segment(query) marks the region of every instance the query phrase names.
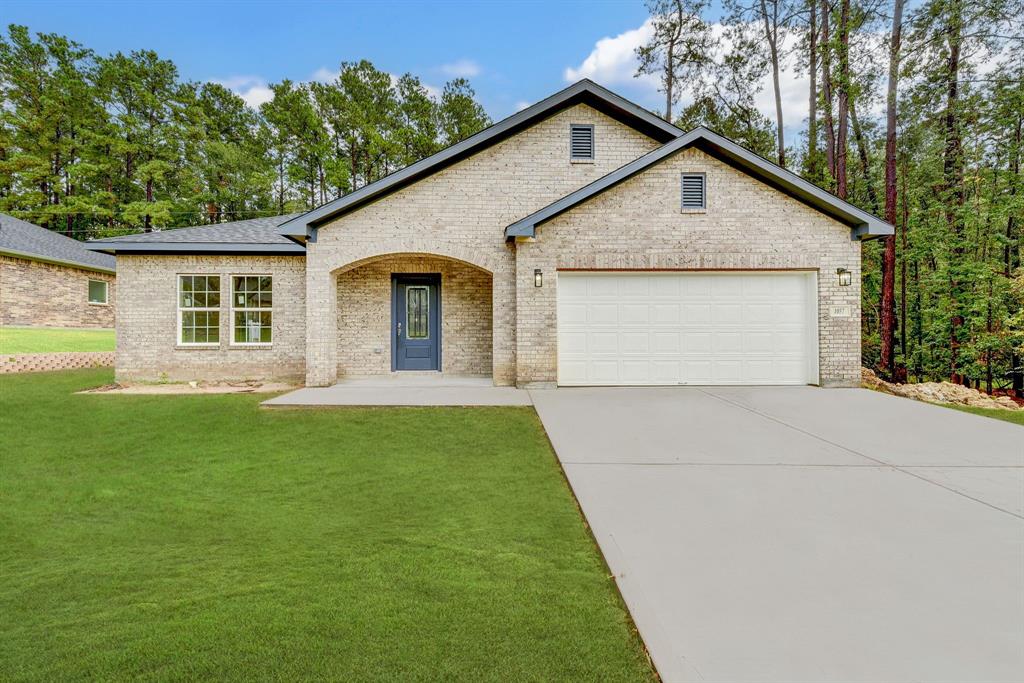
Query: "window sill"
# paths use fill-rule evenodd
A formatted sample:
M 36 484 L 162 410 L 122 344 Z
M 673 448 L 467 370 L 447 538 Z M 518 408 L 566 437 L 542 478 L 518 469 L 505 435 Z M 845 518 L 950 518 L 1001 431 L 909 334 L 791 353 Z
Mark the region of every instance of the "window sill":
M 88 305 L 92 306 L 96 306 L 107 307 L 111 305 L 107 302 L 96 302 L 90 301 L 89 300 Z
M 177 343 L 174 348 L 177 350 L 217 350 L 221 347 L 219 343 L 199 344 L 185 344 Z
M 570 159 L 570 164 L 579 164 L 592 165 L 595 163 L 595 159 Z
M 228 350 L 270 350 L 274 347 L 272 342 L 270 343 L 232 343 L 227 346 Z
M 707 214 L 708 212 L 707 208 L 682 208 L 680 211 L 681 214 Z

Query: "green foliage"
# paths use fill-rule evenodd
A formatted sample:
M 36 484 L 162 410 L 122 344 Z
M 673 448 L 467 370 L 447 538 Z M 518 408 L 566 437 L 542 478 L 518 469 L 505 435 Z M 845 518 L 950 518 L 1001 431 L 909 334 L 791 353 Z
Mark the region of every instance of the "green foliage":
M 79 239 L 307 210 L 359 188 L 481 130 L 490 123 L 467 80 L 455 79 L 434 96 L 410 73 L 396 79 L 366 61 L 342 63 L 338 78 L 329 83 L 280 83 L 271 85 L 274 98 L 255 110 L 221 84 L 181 82 L 175 64 L 147 50 L 101 56 L 64 37 L 48 34 L 31 35 L 27 27 L 10 25 L 0 45 L 0 209 Z
M 0 561 L 4 579 L 0 584 L 0 680 L 21 680 L 542 681 L 655 681 L 655 676 L 534 412 L 524 408 L 421 408 L 272 411 L 259 409 L 260 395 L 143 396 L 73 395 L 73 391 L 113 381 L 109 370 L 0 375 L 0 493 Z

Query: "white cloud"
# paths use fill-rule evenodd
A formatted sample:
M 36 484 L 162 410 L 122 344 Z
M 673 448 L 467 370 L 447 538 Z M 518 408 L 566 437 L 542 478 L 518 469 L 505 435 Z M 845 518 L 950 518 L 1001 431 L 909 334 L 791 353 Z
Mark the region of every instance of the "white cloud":
M 648 19 L 640 27 L 598 40 L 589 55 L 577 66 L 564 69 L 564 77 L 567 82 L 574 82 L 582 78 L 587 78 L 606 85 L 630 86 L 637 94 L 642 103 L 658 110 L 662 108 L 663 95 L 658 92 L 659 80 L 656 75 L 647 74 L 636 77 L 637 65 L 636 49 L 651 37 L 653 29 L 652 20 Z M 789 136 L 799 129 L 807 113 L 808 88 L 809 84 L 807 77 L 798 73 L 792 65 L 784 65 L 780 72 L 780 91 L 785 125 Z M 760 89 L 755 98 L 755 105 L 770 120 L 775 121 L 775 109 L 773 89 L 770 73 L 766 73 L 758 85 Z M 728 48 L 724 27 L 717 22 L 711 25 L 712 34 L 718 39 L 718 48 L 723 54 Z M 692 101 L 692 91 L 683 92 L 677 111 Z
M 606 37 L 599 39 L 591 52 L 577 68 L 569 67 L 564 70 L 564 77 L 567 82 L 574 82 L 586 77 L 608 85 L 625 84 L 633 84 L 638 80 L 647 82 L 652 89 L 657 89 L 657 79 L 651 76 L 644 76 L 639 79 L 634 78 L 637 66 L 635 50 L 652 36 L 653 28 L 652 19 L 648 18 L 640 27 L 625 32 L 613 37 Z
M 255 76 L 234 76 L 224 79 L 212 79 L 212 82 L 222 85 L 241 97 L 250 107 L 257 108 L 263 103 L 268 102 L 273 98 L 273 94 L 265 79 Z
M 515 111 L 517 112 L 521 111 L 525 109 L 531 105 L 531 103 L 526 101 L 517 101 L 514 106 L 515 106 Z
M 340 74 L 340 70 L 332 70 L 322 66 L 321 65 L 313 74 L 309 80 L 313 82 L 326 83 L 332 82 L 338 78 Z
M 446 76 L 454 78 L 471 78 L 479 75 L 482 71 L 481 67 L 473 60 L 465 59 L 460 59 L 453 62 L 441 65 L 438 70 Z

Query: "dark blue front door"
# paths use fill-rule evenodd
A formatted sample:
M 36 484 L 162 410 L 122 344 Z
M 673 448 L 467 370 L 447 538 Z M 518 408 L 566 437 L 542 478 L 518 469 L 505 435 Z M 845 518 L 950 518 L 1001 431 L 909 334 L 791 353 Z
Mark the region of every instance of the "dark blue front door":
M 393 345 L 393 370 L 440 370 L 440 275 L 393 275 Z

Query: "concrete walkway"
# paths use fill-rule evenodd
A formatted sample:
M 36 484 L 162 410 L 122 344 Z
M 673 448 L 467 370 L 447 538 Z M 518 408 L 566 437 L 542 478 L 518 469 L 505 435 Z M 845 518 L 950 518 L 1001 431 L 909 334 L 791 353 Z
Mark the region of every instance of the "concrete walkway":
M 665 681 L 886 681 L 1024 681 L 1024 428 L 1010 424 L 864 390 L 825 390 L 813 388 L 682 388 L 640 389 L 564 389 L 532 392 L 535 405 L 657 668 Z
M 265 407 L 398 406 L 531 406 L 530 392 L 512 387 L 495 387 L 490 378 L 442 375 L 438 373 L 396 373 L 392 375 L 347 379 L 330 387 L 300 389 L 263 402 Z

